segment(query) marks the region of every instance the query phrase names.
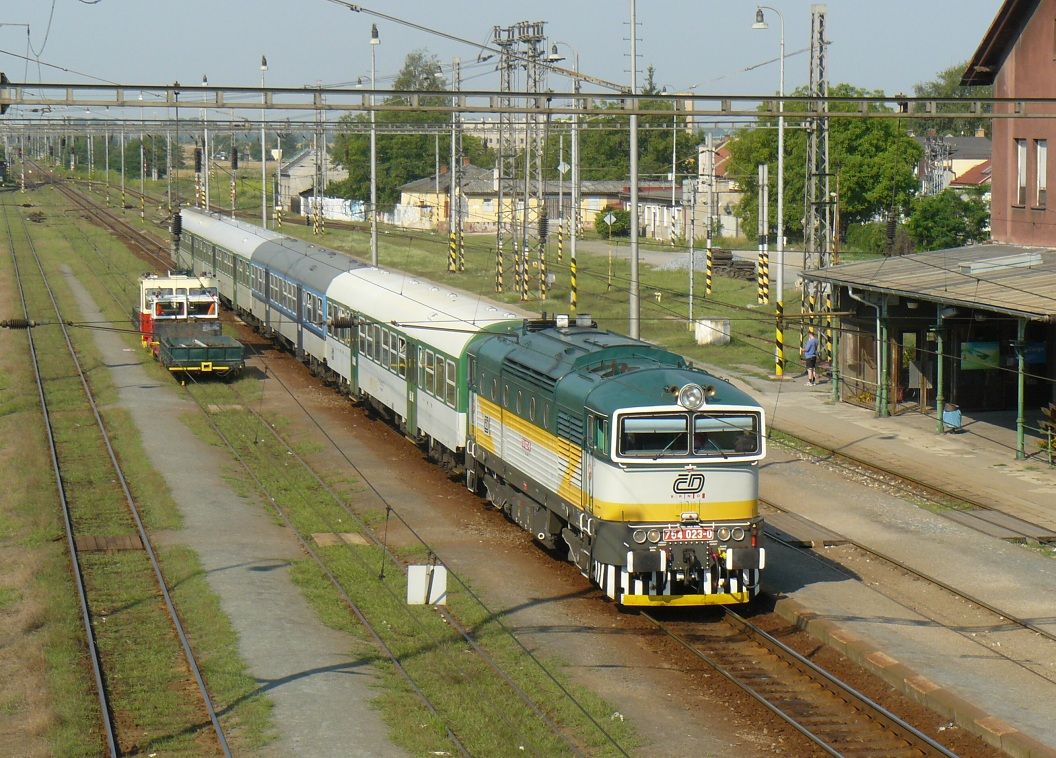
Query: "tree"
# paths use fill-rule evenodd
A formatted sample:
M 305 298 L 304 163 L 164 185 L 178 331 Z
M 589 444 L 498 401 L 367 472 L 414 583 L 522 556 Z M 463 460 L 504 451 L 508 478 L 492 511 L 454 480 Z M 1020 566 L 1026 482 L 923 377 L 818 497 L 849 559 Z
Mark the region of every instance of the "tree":
M 965 87 L 960 85 L 960 79 L 968 64 L 966 62 L 946 69 L 938 73 L 935 79 L 914 85 L 914 93 L 915 97 L 934 98 L 988 98 L 993 96 L 993 86 L 979 86 Z M 990 120 L 983 118 L 937 118 L 914 120 L 914 129 L 918 135 L 925 136 L 933 129 L 939 137 L 950 133 L 957 136 L 972 135 L 979 129 L 983 129 L 986 136 L 990 137 Z M 963 106 L 956 104 L 938 104 L 938 112 L 953 110 L 964 110 Z
M 628 210 L 613 208 L 604 208 L 597 212 L 595 218 L 595 229 L 600 233 L 609 237 L 624 237 L 629 236 L 630 230 L 630 214 Z M 613 219 L 611 226 L 604 221 L 605 217 L 610 214 L 612 215 Z
M 696 174 L 697 135 L 687 133 L 670 102 L 645 98 L 640 103 L 642 108 L 671 111 L 671 116 L 639 116 L 639 177 L 642 184 L 670 181 L 672 142 L 677 132 L 676 153 L 676 173 L 680 175 Z M 629 117 L 623 115 L 619 103 L 610 106 L 611 112 L 580 119 L 580 176 L 587 180 L 628 180 L 630 143 L 629 128 Z M 558 138 L 550 135 L 545 148 L 544 171 L 548 178 L 556 178 Z M 650 65 L 640 94 L 647 96 L 660 94 L 655 82 L 655 69 Z M 570 148 L 566 138 L 566 157 Z
M 986 239 L 989 219 L 989 208 L 979 193 L 948 188 L 937 195 L 917 197 L 914 201 L 907 225 L 910 233 L 920 250 L 935 250 L 961 246 Z
M 439 149 L 442 164 L 448 163 L 450 154 L 450 131 L 443 126 L 451 123 L 449 114 L 432 111 L 389 112 L 377 112 L 377 191 L 379 204 L 395 204 L 399 199 L 399 187 L 413 180 L 432 175 L 435 169 L 436 138 L 431 132 L 440 132 Z M 347 129 L 336 136 L 331 151 L 332 158 L 349 172 L 348 179 L 331 183 L 327 190 L 328 194 L 366 201 L 370 196 L 369 114 L 358 114 L 340 119 Z M 440 70 L 438 58 L 423 49 L 409 53 L 393 84 L 394 89 L 402 91 L 441 91 L 449 87 Z M 462 135 L 463 155 L 476 165 L 489 166 L 494 160 L 479 138 L 469 135 Z M 446 103 L 448 98 L 436 96 L 421 98 L 421 105 L 436 105 Z M 408 103 L 406 97 L 394 96 L 385 101 L 393 104 Z M 387 132 L 388 127 L 407 126 L 403 133 Z
M 915 167 L 922 155 L 922 148 L 905 130 L 905 124 L 899 119 L 880 117 L 864 118 L 840 117 L 829 120 L 829 163 L 833 176 L 829 187 L 835 192 L 838 176 L 841 226 L 841 234 L 849 224 L 868 221 L 892 213 L 901 214 L 907 209 L 916 189 Z M 757 166 L 763 162 L 776 167 L 777 147 L 776 117 L 765 116 L 758 119 L 756 125 L 736 132 L 730 144 L 729 174 L 736 179 L 744 193 L 738 207 L 738 214 L 747 229 L 756 229 L 757 209 Z M 784 188 L 786 202 L 785 223 L 787 236 L 798 237 L 802 235 L 802 209 L 797 207 L 796 199 L 805 197 L 806 179 L 804 170 L 809 136 L 807 129 L 789 129 L 786 122 L 786 146 Z M 840 83 L 830 88 L 830 97 L 866 97 L 883 95 Z M 830 112 L 854 112 L 859 108 L 856 103 L 830 103 Z M 769 218 L 776 218 L 776 192 L 771 191 Z M 804 96 L 808 93 L 802 87 L 793 94 Z M 882 106 L 870 105 L 871 110 L 878 111 Z

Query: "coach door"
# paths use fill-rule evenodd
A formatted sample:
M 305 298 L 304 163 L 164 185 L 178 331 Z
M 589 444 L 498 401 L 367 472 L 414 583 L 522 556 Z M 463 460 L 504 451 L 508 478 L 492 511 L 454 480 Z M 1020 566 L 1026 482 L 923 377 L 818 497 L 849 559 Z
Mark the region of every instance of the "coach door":
M 418 436 L 417 415 L 417 381 L 418 377 L 417 368 L 418 364 L 417 357 L 417 352 L 419 348 L 415 345 L 409 344 L 405 336 L 398 335 L 398 359 L 405 368 L 406 381 L 405 385 L 406 399 L 406 435 L 414 440 Z

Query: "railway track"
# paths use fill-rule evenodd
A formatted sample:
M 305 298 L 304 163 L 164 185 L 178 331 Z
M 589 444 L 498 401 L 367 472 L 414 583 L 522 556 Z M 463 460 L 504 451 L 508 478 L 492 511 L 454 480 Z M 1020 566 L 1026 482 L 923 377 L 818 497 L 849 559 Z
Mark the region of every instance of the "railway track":
M 776 443 L 816 463 L 821 463 L 836 467 L 857 477 L 863 477 L 878 485 L 898 492 L 904 496 L 935 507 L 936 513 L 948 517 L 949 511 L 970 514 L 974 511 L 1006 515 L 1002 510 L 975 498 L 970 493 L 951 491 L 935 484 L 885 467 L 874 461 L 868 461 L 851 453 L 832 450 L 814 441 L 800 437 L 774 426 L 775 431 L 788 438 L 788 442 L 776 439 Z M 1039 532 L 1044 531 L 1041 527 L 1014 517 L 1001 521 L 1002 529 L 1013 535 L 1011 539 L 1020 542 L 1035 540 Z M 976 526 L 970 521 L 957 520 L 957 522 L 988 534 L 987 527 L 991 524 L 985 518 Z M 810 452 L 804 450 L 802 446 L 810 447 Z
M 995 640 L 997 634 L 1015 631 L 1056 643 L 1056 633 L 1028 619 L 1021 618 L 1009 611 L 999 608 L 967 591 L 935 578 L 901 560 L 852 539 L 841 536 L 844 547 L 851 549 L 936 590 L 961 601 L 964 614 L 970 616 L 970 620 L 951 621 L 937 613 L 927 599 L 910 605 L 904 594 L 892 589 L 884 582 L 870 583 L 871 588 L 899 605 L 915 612 L 955 632 L 966 639 L 984 648 L 991 654 L 1004 659 L 1051 683 L 1056 683 L 1056 671 L 1048 671 L 1032 656 L 1019 657 L 1015 654 L 1013 641 L 1009 639 Z M 842 566 L 839 554 L 828 549 L 823 559 L 814 549 L 794 544 L 768 529 L 767 538 L 824 563 L 827 567 Z M 790 511 L 769 500 L 760 499 L 761 505 L 785 513 Z M 843 570 L 848 578 L 861 581 L 857 570 L 848 569 Z
M 951 754 L 937 744 L 858 694 L 741 618 L 732 614 L 726 616 L 721 633 L 698 630 L 692 634 L 698 640 L 706 640 L 707 645 L 700 645 L 665 625 L 662 631 L 704 659 L 770 709 L 824 750 L 834 754 L 872 753 L 918 755 Z M 326 567 L 314 545 L 303 536 L 299 536 L 303 549 L 316 561 L 350 609 L 384 646 L 378 631 L 373 629 L 341 583 Z M 309 472 L 312 468 L 299 457 L 275 429 L 247 405 L 242 404 L 258 426 L 277 439 Z M 195 397 L 213 430 L 223 439 L 223 434 L 211 419 L 212 413 Z M 384 550 L 384 542 L 362 521 L 359 526 Z M 230 441 L 225 439 L 226 444 L 252 477 L 252 472 Z M 464 753 L 466 749 L 448 726 L 448 734 L 457 749 Z M 800 684 L 783 681 L 793 670 L 806 683 Z M 436 716 L 435 706 L 423 693 L 418 692 L 425 706 Z M 825 695 L 813 693 L 820 688 L 813 676 L 824 681 Z M 730 647 L 720 655 L 704 650 Z M 346 506 L 346 514 L 355 521 L 359 518 Z M 401 669 L 399 658 L 390 655 L 390 660 Z M 417 689 L 412 678 L 404 672 L 412 689 Z M 759 651 L 761 646 L 771 650 L 764 656 Z M 396 556 L 389 553 L 388 560 L 396 564 Z M 292 527 L 289 516 L 278 513 Z M 732 652 L 734 644 L 741 646 L 740 652 Z M 801 672 L 804 667 L 812 672 L 808 675 Z M 809 698 L 803 694 L 804 689 L 811 691 Z M 311 475 L 326 487 L 313 471 Z M 335 495 L 335 502 L 344 502 Z
M 954 756 L 950 751 L 862 694 L 819 667 L 732 610 L 723 609 L 720 622 L 665 621 L 649 613 L 642 614 L 661 632 L 786 722 L 827 754 L 835 756 Z
M 456 728 L 444 715 L 444 705 L 428 695 L 419 684 L 422 672 L 412 672 L 406 664 L 406 654 L 394 649 L 383 625 L 378 625 L 353 597 L 355 590 L 339 574 L 310 534 L 306 534 L 283 504 L 286 500 L 273 484 L 260 475 L 260 464 L 248 460 L 247 451 L 239 448 L 229 428 L 225 430 L 218 421 L 218 411 L 203 400 L 202 393 L 195 391 L 206 387 L 192 381 L 185 388 L 186 395 L 199 406 L 202 418 L 270 503 L 275 513 L 286 525 L 299 542 L 303 550 L 330 584 L 340 600 L 372 638 L 380 651 L 402 678 L 405 687 L 412 691 L 431 718 L 442 725 L 455 751 L 462 755 L 473 754 Z M 248 422 L 272 439 L 313 481 L 339 511 L 339 518 L 330 517 L 330 526 L 335 532 L 346 532 L 352 523 L 384 556 L 383 565 L 396 566 L 403 572 L 404 561 L 388 547 L 383 537 L 347 505 L 346 501 L 327 484 L 295 450 L 293 445 L 244 398 L 231 405 L 248 416 Z M 531 712 L 563 752 L 582 754 L 581 748 L 548 714 L 550 704 L 538 702 L 509 676 L 498 662 L 476 639 L 471 631 L 451 611 L 438 607 L 446 628 L 453 630 L 479 661 L 480 666 L 491 670 L 508 692 L 502 702 L 517 701 L 518 707 Z M 106 226 L 113 215 L 106 212 L 97 213 L 90 198 L 78 198 L 77 206 Z M 511 718 L 501 710 L 492 717 L 498 721 L 508 720 L 511 733 L 517 733 L 522 716 Z M 536 736 L 525 740 L 539 755 L 549 752 L 544 738 Z M 627 754 L 616 741 L 609 740 L 610 750 L 622 755 Z M 121 292 L 112 287 L 106 287 L 107 293 L 119 303 Z M 235 388 L 227 385 L 213 388 L 226 393 L 232 392 Z M 63 194 L 69 198 L 79 193 L 67 186 Z M 377 589 L 383 594 L 391 593 L 391 588 L 382 586 Z M 326 516 L 319 514 L 319 523 L 325 523 Z M 392 601 L 402 604 L 401 598 L 391 597 Z M 271 382 L 282 382 L 277 377 L 271 376 Z
M 114 756 L 138 750 L 144 741 L 164 740 L 181 731 L 199 732 L 203 718 L 211 726 L 219 752 L 231 754 L 220 722 L 182 624 L 177 613 L 139 509 L 122 468 L 57 299 L 24 218 L 19 213 L 13 222 L 7 204 L 3 204 L 2 218 L 11 254 L 13 270 L 25 320 L 49 305 L 62 338 L 51 342 L 55 353 L 65 348 L 65 358 L 52 354 L 46 368 L 33 329 L 27 329 L 30 356 L 44 421 L 51 465 L 54 472 L 65 535 L 100 713 L 107 754 Z M 201 702 L 160 724 L 139 718 L 128 689 L 153 686 L 141 679 L 141 672 L 117 664 L 126 661 L 114 648 L 146 644 L 158 648 L 138 651 L 180 660 L 187 670 L 169 677 L 167 682 L 197 689 Z M 153 582 L 152 598 L 138 597 L 137 603 L 151 604 L 154 613 L 165 613 L 178 640 L 178 653 L 167 640 L 122 639 L 121 609 L 113 606 L 122 589 L 140 588 L 143 582 Z M 19 258 L 30 259 L 40 278 L 31 286 Z M 20 222 L 21 235 L 16 235 L 14 226 Z

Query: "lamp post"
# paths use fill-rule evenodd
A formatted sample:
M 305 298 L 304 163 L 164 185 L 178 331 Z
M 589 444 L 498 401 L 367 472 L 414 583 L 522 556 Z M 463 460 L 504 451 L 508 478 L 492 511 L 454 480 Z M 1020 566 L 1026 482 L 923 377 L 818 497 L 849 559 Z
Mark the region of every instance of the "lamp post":
M 571 207 L 570 230 L 570 296 L 570 307 L 573 312 L 577 310 L 577 244 L 580 208 L 579 142 L 579 114 L 572 114 L 571 175 L 570 202 Z M 558 55 L 558 44 L 567 47 L 574 55 L 574 72 L 579 75 L 579 52 L 567 42 L 557 42 L 552 45 L 548 62 L 558 62 L 563 59 Z M 582 82 L 577 76 L 574 80 L 574 93 L 578 96 Z
M 671 218 L 669 226 L 669 241 L 674 245 L 675 230 L 676 206 L 677 208 L 676 195 L 677 147 L 677 101 L 673 101 L 672 134 L 671 171 Z M 669 94 L 666 85 L 659 94 L 664 95 Z
M 370 242 L 371 262 L 373 266 L 378 266 L 377 209 L 377 187 L 376 166 L 377 162 L 376 147 L 376 115 L 374 109 L 375 102 L 374 89 L 376 85 L 376 49 L 380 42 L 379 32 L 376 24 L 372 24 L 370 44 L 371 56 L 371 63 L 370 128 Z
M 267 228 L 267 208 L 266 155 L 265 128 L 265 108 L 267 100 L 265 89 L 265 74 L 268 70 L 268 66 L 266 57 L 262 55 L 260 64 L 262 97 L 260 141 L 261 151 L 261 175 L 262 179 L 261 196 L 262 227 Z
M 783 113 L 785 44 L 784 39 L 784 25 L 783 14 L 778 10 L 770 6 L 760 5 L 757 9 L 752 29 L 768 29 L 763 10 L 773 11 L 779 17 L 779 101 L 777 175 L 776 241 L 777 257 L 777 293 L 776 308 L 778 316 L 778 334 L 782 332 L 784 277 L 784 119 Z M 780 378 L 784 372 L 783 347 L 779 336 L 775 366 L 775 374 Z
M 205 193 L 205 205 L 206 211 L 210 211 L 210 172 L 211 154 L 209 141 L 208 120 L 208 113 L 207 108 L 203 107 L 202 111 L 203 121 L 203 139 L 206 165 L 205 163 L 204 191 Z M 202 81 L 202 86 L 207 88 L 208 84 L 207 76 L 203 74 Z M 203 91 L 203 102 L 207 102 L 208 95 Z

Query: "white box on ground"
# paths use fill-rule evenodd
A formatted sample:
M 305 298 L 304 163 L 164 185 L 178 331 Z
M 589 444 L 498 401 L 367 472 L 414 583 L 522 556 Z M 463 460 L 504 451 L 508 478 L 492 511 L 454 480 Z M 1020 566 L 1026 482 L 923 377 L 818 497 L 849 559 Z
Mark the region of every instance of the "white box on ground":
M 447 574 L 446 567 L 439 565 L 413 565 L 408 567 L 407 594 L 407 604 L 425 604 L 442 605 L 446 604 L 446 596 Z
M 724 345 L 729 344 L 731 339 L 730 320 L 725 318 L 718 318 L 714 319 L 702 319 L 694 321 L 695 342 L 699 345 Z

